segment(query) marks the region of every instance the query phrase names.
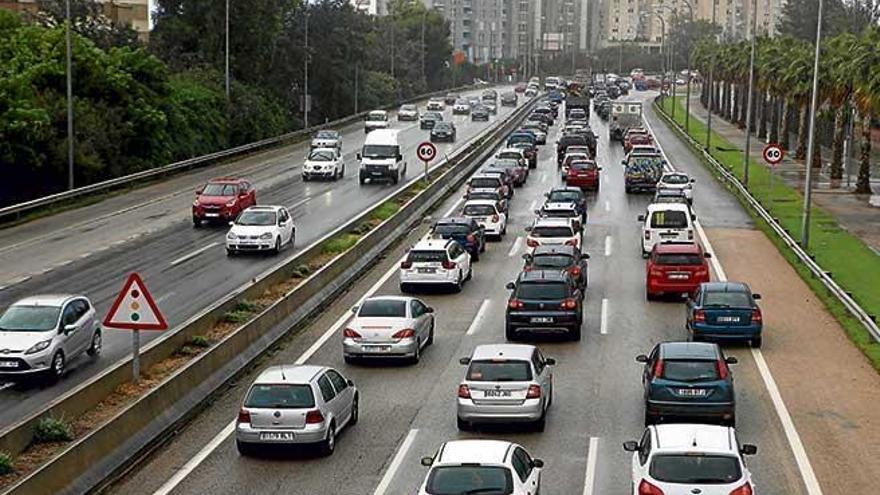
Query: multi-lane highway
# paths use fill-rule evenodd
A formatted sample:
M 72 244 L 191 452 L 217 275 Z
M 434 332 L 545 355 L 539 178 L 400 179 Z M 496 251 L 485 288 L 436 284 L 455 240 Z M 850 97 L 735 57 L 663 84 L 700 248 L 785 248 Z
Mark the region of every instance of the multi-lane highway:
M 361 392 L 360 422 L 342 433 L 333 457 L 284 454 L 252 459 L 240 456 L 229 433 L 250 375 L 241 380 L 200 415 L 192 424 L 114 488 L 119 494 L 284 493 L 399 494 L 415 492 L 425 472 L 418 458 L 432 454 L 443 441 L 458 438 L 501 438 L 517 442 L 545 461 L 542 494 L 624 494 L 630 485 L 630 455 L 621 449 L 621 441 L 639 438 L 644 426 L 640 365 L 633 358 L 663 340 L 684 340 L 684 308 L 680 302 L 646 302 L 644 292 L 644 262 L 639 255 L 638 217 L 651 198 L 624 194 L 620 145 L 608 143 L 605 125 L 594 116 L 591 123 L 600 139 L 597 161 L 603 166 L 601 191 L 590 196 L 584 251 L 591 253 L 584 332 L 581 342 L 540 342 L 544 354 L 556 358 L 554 400 L 544 433 L 496 428 L 460 433 L 455 425 L 455 393 L 464 371 L 457 359 L 468 355 L 477 344 L 504 342 L 505 283 L 515 278 L 522 266 L 523 231 L 547 190 L 560 182 L 552 144 L 559 133 L 556 125 L 540 155 L 539 166 L 513 200 L 507 238 L 491 244 L 475 268 L 474 279 L 458 294 L 426 293 L 422 298 L 437 311 L 435 341 L 416 366 L 382 363 L 348 365 L 343 362 L 339 334 L 353 304 L 368 294 L 398 294 L 397 263 L 405 248 L 398 248 L 303 332 L 289 339 L 285 348 L 270 359 L 275 363 L 311 363 L 335 366 L 356 382 Z M 759 493 L 784 495 L 806 493 L 802 472 L 764 380 L 749 348 L 733 346 L 725 350 L 740 360 L 733 370 L 737 393 L 737 429 L 740 441 L 759 444 L 759 455 L 748 459 Z M 667 130 L 655 126 L 654 133 L 676 167 L 697 178 L 696 211 L 703 228 L 751 228 L 749 217 Z M 436 214 L 445 215 L 460 206 L 456 194 Z M 715 278 L 724 277 L 723 258 L 712 270 Z M 336 333 L 324 345 L 312 347 L 327 332 Z M 426 232 L 422 229 L 401 245 L 408 246 Z
M 4 230 L 0 245 L 0 308 L 28 295 L 52 293 L 79 293 L 90 297 L 102 318 L 129 272 L 140 272 L 173 328 L 285 258 L 318 239 L 396 190 L 391 184 L 358 184 L 356 155 L 364 141 L 363 123 L 354 123 L 342 129 L 346 175 L 339 182 L 303 182 L 300 173 L 308 148 L 308 142 L 272 150 L 229 163 L 189 173 L 160 183 L 118 195 L 95 204 L 71 210 Z M 215 176 L 236 176 L 248 179 L 256 186 L 258 204 L 280 204 L 290 209 L 297 229 L 296 246 L 284 250 L 280 257 L 246 256 L 227 258 L 224 248 L 225 227 L 193 229 L 190 210 L 196 188 Z M 8 425 L 130 353 L 131 339 L 128 332 L 105 329 L 102 356 L 96 360 L 83 359 L 68 364 L 69 374 L 58 384 L 50 387 L 5 385 L 0 388 L 0 424 Z M 419 122 L 398 122 L 392 112 L 392 128 L 400 130 L 401 144 L 408 162 L 407 181 L 416 179 L 423 168 L 415 156 L 415 146 L 428 138 L 428 131 L 419 129 Z M 444 113 L 458 128 L 457 142 L 438 144 L 440 157 L 484 131 L 491 123 L 510 114 L 512 107 L 499 107 L 499 115 L 486 122 L 471 122 L 468 116 L 453 116 L 450 108 Z

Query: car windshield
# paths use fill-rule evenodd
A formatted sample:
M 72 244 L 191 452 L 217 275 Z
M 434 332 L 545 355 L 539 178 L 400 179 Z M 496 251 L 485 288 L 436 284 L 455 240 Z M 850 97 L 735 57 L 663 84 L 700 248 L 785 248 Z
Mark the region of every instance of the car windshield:
M 396 158 L 399 150 L 399 147 L 395 145 L 377 145 L 364 145 L 362 152 L 362 156 L 368 158 Z
M 531 236 L 534 237 L 552 238 L 571 237 L 574 235 L 571 228 L 567 226 L 536 226 L 531 231 Z
M 689 178 L 685 175 L 675 174 L 672 175 L 667 175 L 662 178 L 662 181 L 667 184 L 680 185 L 689 183 Z
M 466 205 L 463 210 L 463 214 L 466 216 L 485 216 L 492 215 L 496 214 L 495 208 L 490 205 L 472 205 Z
M 550 193 L 548 198 L 548 202 L 576 202 L 580 200 L 581 194 L 575 191 L 554 191 Z
M 434 234 L 442 236 L 455 236 L 466 235 L 470 233 L 470 229 L 467 224 L 455 223 L 450 223 L 448 224 L 437 224 L 433 230 Z
M 700 255 L 696 254 L 672 253 L 662 253 L 654 256 L 653 261 L 655 264 L 668 266 L 687 265 L 694 265 L 699 266 L 703 264 L 703 259 Z
M 276 221 L 276 214 L 274 211 L 260 210 L 254 211 L 245 210 L 239 217 L 236 222 L 237 225 L 246 226 L 268 226 L 275 225 Z
M 458 465 L 460 466 L 439 466 L 432 469 L 426 484 L 426 492 L 432 495 L 457 495 L 470 494 L 493 495 L 504 495 L 512 493 L 512 477 L 508 468 L 493 466 Z
M 257 384 L 252 387 L 244 403 L 245 407 L 252 408 L 275 409 L 287 409 L 310 408 L 315 406 L 312 390 L 309 385 L 301 384 L 292 385 L 290 384 Z
M 317 150 L 310 153 L 308 157 L 308 161 L 332 161 L 336 155 L 332 151 L 326 150 Z
M 372 114 L 368 114 L 367 119 L 369 121 L 385 121 L 387 116 L 383 113 L 379 113 L 375 114 L 371 113 Z
M 535 138 L 526 134 L 520 134 L 518 135 L 514 135 L 509 137 L 507 141 L 508 146 L 513 145 L 520 143 L 527 143 L 532 144 Z
M 201 195 L 206 196 L 233 196 L 237 194 L 238 185 L 231 184 L 209 183 L 203 189 Z
M 358 313 L 359 317 L 406 317 L 406 301 L 393 299 L 371 299 L 365 301 L 361 306 Z
M 568 295 L 566 284 L 562 282 L 533 282 L 529 283 L 520 283 L 516 289 L 516 299 L 533 300 L 558 300 L 565 299 Z
M 335 139 L 339 136 L 338 135 L 336 131 L 330 131 L 324 130 L 326 131 L 318 131 L 315 136 L 315 138 L 324 139 Z
M 464 99 L 458 99 L 455 103 L 455 105 L 465 106 L 469 105 L 469 101 Z
M 415 250 L 409 252 L 408 259 L 409 262 L 426 263 L 432 262 L 437 263 L 447 261 L 447 256 L 446 251 L 440 250 Z
M 540 255 L 535 255 L 532 260 L 531 266 L 536 269 L 541 269 L 545 268 L 554 269 L 562 269 L 567 268 L 573 264 L 573 259 L 571 256 L 558 254 L 544 254 Z
M 745 308 L 750 308 L 752 304 L 752 300 L 748 294 L 744 292 L 723 292 L 705 291 L 703 298 L 703 307 L 709 307 L 714 306 L 718 307 Z
M 451 131 L 452 127 L 451 123 L 443 122 L 439 122 L 435 124 L 434 129 L 436 131 Z
M 423 119 L 426 120 L 442 120 L 442 115 L 436 112 L 429 112 L 424 114 L 423 115 Z
M 732 456 L 719 455 L 669 454 L 655 455 L 651 463 L 650 474 L 652 478 L 665 483 L 690 484 L 729 484 L 738 481 L 742 475 L 739 460 Z
M 10 331 L 12 332 L 19 331 L 23 332 L 55 330 L 60 312 L 60 307 L 52 306 L 39 306 L 13 305 L 6 310 L 0 319 L 0 331 Z
M 687 382 L 712 381 L 719 379 L 716 361 L 701 360 L 663 360 L 662 378 L 669 380 Z
M 688 226 L 687 212 L 676 210 L 659 210 L 652 213 L 650 224 L 652 228 L 661 228 L 682 229 Z
M 530 381 L 532 377 L 531 369 L 527 361 L 515 360 L 480 360 L 471 362 L 468 370 L 466 379 L 472 381 L 508 382 L 519 381 Z
M 500 179 L 486 177 L 488 178 L 475 178 L 470 181 L 470 188 L 496 188 L 500 186 Z
M 399 109 L 402 111 L 414 111 L 416 110 L 416 106 L 414 105 L 404 105 Z

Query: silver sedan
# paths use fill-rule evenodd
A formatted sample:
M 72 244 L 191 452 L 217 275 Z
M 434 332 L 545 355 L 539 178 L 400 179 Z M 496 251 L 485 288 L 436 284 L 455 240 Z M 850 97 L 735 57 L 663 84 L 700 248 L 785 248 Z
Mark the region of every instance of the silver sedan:
M 435 321 L 433 308 L 429 307 L 417 298 L 398 296 L 380 296 L 366 299 L 362 305 L 351 308 L 355 316 L 343 331 L 343 354 L 346 362 L 350 363 L 359 358 L 380 357 L 396 357 L 409 359 L 414 363 L 418 362 L 423 348 L 433 343 Z

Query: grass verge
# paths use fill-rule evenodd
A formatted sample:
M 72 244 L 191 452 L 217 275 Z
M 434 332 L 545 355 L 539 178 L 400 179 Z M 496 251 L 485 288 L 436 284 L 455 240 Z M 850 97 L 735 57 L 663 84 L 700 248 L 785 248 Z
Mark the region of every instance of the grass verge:
M 871 315 L 880 314 L 880 292 L 877 288 L 877 282 L 880 278 L 880 258 L 860 239 L 843 229 L 827 211 L 814 205 L 811 209 L 812 220 L 810 253 L 819 265 L 831 273 L 839 285 L 851 294 L 852 298 Z M 742 196 L 731 187 L 727 187 L 740 201 L 759 227 L 811 288 L 841 325 L 851 340 L 868 358 L 876 370 L 880 371 L 880 346 L 857 319 L 853 318 L 849 312 L 797 258 L 774 232 L 747 204 Z M 803 195 L 797 190 L 787 185 L 778 177 L 771 182 L 770 169 L 752 156 L 750 160 L 749 190 L 794 239 L 801 236 L 801 214 L 803 207 Z M 713 145 L 726 151 L 713 149 L 711 153 L 734 176 L 743 177 L 743 159 L 739 148 L 712 132 Z M 666 98 L 659 107 L 668 115 L 675 104 L 675 121 L 683 127 L 685 110 L 681 97 L 674 99 Z M 698 142 L 706 142 L 707 127 L 696 118 L 691 118 L 689 134 Z

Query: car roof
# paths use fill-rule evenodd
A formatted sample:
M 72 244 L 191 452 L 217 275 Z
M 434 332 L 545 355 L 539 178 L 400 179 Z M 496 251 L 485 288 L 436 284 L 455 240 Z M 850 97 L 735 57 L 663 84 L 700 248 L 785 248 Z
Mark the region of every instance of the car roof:
M 535 350 L 535 346 L 526 344 L 503 344 L 493 344 L 479 345 L 473 350 L 472 359 L 486 359 L 503 357 L 507 358 L 530 359 Z
M 578 256 L 579 254 L 578 250 L 573 246 L 565 245 L 542 245 L 535 247 L 531 256 L 560 254 L 572 256 Z
M 735 442 L 732 428 L 718 425 L 702 424 L 671 423 L 652 426 L 655 430 L 657 441 L 655 448 L 661 450 L 709 450 L 735 452 L 738 448 Z
M 507 147 L 501 149 L 496 152 L 496 156 L 499 154 L 507 152 L 510 153 L 516 153 L 520 155 L 524 155 L 526 153 L 521 148 Z
M 436 221 L 435 225 L 442 224 L 465 224 L 470 225 L 473 221 L 473 219 L 465 217 L 459 216 L 454 217 L 448 217 L 442 218 Z M 473 201 L 479 201 L 478 199 Z
M 522 271 L 518 279 L 522 282 L 540 282 L 544 281 L 555 282 L 564 281 L 568 279 L 567 272 L 556 270 L 533 270 L 529 271 Z
M 665 210 L 677 210 L 686 212 L 690 212 L 689 206 L 684 204 L 678 203 L 652 203 L 647 206 L 648 211 Z
M 261 372 L 254 382 L 254 384 L 281 383 L 303 384 L 308 383 L 319 373 L 327 368 L 323 366 L 309 365 L 296 365 L 282 364 L 269 367 Z
M 42 295 L 34 295 L 19 300 L 12 304 L 14 306 L 36 306 L 59 307 L 72 298 L 81 297 L 86 297 L 72 294 L 44 294 Z
M 334 147 L 316 147 L 311 150 L 310 153 L 320 151 L 327 151 L 335 153 L 339 152 L 338 151 L 338 149 Z
M 380 296 L 372 296 L 365 299 L 364 302 L 369 301 L 383 300 L 404 301 L 410 301 L 416 299 L 410 296 L 390 295 L 382 295 Z
M 216 183 L 225 184 L 223 183 L 232 184 L 238 184 L 244 181 L 243 179 L 235 177 L 230 177 L 219 177 L 213 178 L 208 180 L 208 183 Z
M 568 218 L 541 217 L 540 217 L 535 220 L 535 226 L 562 226 L 571 227 L 571 220 Z
M 728 281 L 726 282 L 710 282 L 701 284 L 704 292 L 708 291 L 713 292 L 750 292 L 749 288 L 745 283 Z
M 716 360 L 719 356 L 719 349 L 718 345 L 714 343 L 694 342 L 664 342 L 659 344 L 660 355 L 664 359 L 687 359 L 710 360 Z
M 282 206 L 274 205 L 254 205 L 254 206 L 247 207 L 245 211 L 271 211 L 276 212 L 283 208 Z
M 385 110 L 372 110 L 374 111 L 370 111 L 369 114 L 374 115 L 383 115 L 387 114 L 387 111 Z
M 575 192 L 579 193 L 583 195 L 583 191 L 580 188 L 572 186 L 559 186 L 551 189 L 550 191 L 551 195 L 554 192 L 562 192 L 560 191 L 569 192 Z
M 472 199 L 465 202 L 464 206 L 473 205 L 484 205 L 493 206 L 493 207 L 497 206 L 497 201 L 489 199 Z
M 543 210 L 575 210 L 578 206 L 572 202 L 546 202 L 542 207 Z
M 413 246 L 411 250 L 417 251 L 428 250 L 445 250 L 450 243 L 455 241 L 448 239 L 424 239 L 426 240 L 421 240 Z
M 439 454 L 436 460 L 437 464 L 504 464 L 508 453 L 514 444 L 506 441 L 474 439 L 475 440 L 462 440 L 448 441 L 442 446 Z
M 663 242 L 655 244 L 654 248 L 658 253 L 671 254 L 698 254 L 702 252 L 702 250 L 699 244 L 692 242 Z
M 481 171 L 480 173 L 474 174 L 470 179 L 485 178 L 498 179 L 500 180 L 498 176 L 496 175 L 499 173 L 503 173 L 503 171 L 499 171 L 490 173 L 486 173 L 486 171 Z

